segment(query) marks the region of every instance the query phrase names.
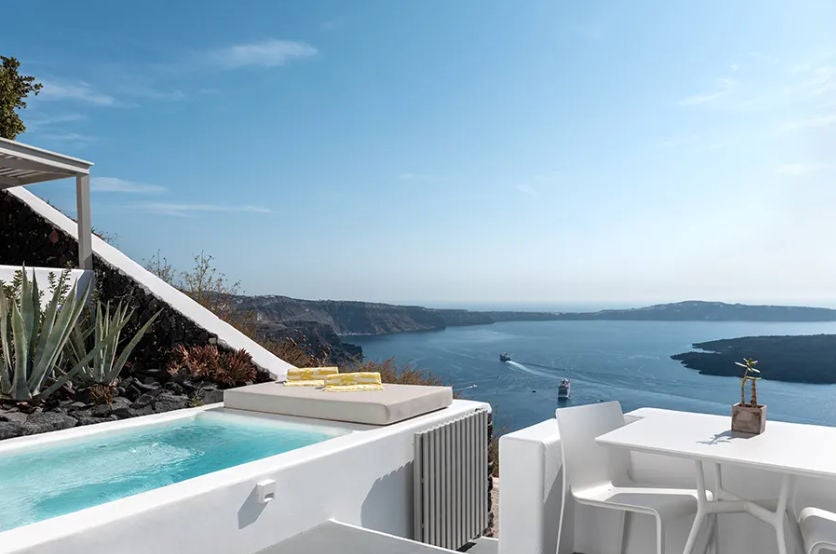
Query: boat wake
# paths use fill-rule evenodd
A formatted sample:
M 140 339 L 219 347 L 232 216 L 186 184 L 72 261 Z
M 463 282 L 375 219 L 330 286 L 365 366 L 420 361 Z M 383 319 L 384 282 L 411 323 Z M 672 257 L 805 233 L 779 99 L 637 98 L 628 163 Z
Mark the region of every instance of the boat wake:
M 523 364 L 515 361 L 507 361 L 505 365 L 511 366 L 524 372 L 540 377 L 544 377 L 552 379 L 558 379 L 560 376 L 542 370 L 530 368 Z

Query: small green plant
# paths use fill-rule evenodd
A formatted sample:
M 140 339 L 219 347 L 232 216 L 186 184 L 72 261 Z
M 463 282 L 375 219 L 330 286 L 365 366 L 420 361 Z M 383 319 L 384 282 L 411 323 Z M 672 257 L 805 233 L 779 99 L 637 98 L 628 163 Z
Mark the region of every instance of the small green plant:
M 735 362 L 736 365 L 744 368 L 744 373 L 741 379 L 740 400 L 740 406 L 758 407 L 757 390 L 757 381 L 762 378 L 755 376 L 760 374 L 760 370 L 755 367 L 759 361 L 748 358 L 744 358 L 743 362 Z M 750 402 L 747 403 L 745 397 L 745 388 L 748 381 L 751 385 Z
M 66 347 L 66 356 L 72 364 L 78 364 L 81 359 L 89 358 L 89 362 L 81 364 L 75 380 L 82 386 L 100 385 L 113 387 L 135 347 L 144 336 L 158 316 L 158 312 L 145 322 L 128 342 L 119 352 L 122 332 L 133 316 L 134 310 L 129 310 L 128 305 L 119 302 L 112 312 L 109 302 L 103 306 L 101 302 L 97 300 L 95 314 L 86 326 L 80 321 L 73 329 Z M 92 358 L 87 357 L 92 352 Z
M 33 273 L 31 281 L 24 268 L 21 275 L 19 287 L 11 297 L 5 293 L 0 294 L 0 398 L 20 402 L 27 402 L 44 399 L 71 379 L 95 353 L 90 353 L 64 373 L 56 375 L 56 368 L 61 358 L 63 350 L 82 312 L 88 296 L 88 291 L 79 292 L 77 285 L 70 288 L 66 296 L 62 296 L 63 284 L 54 288 L 50 301 L 43 308 L 41 304 L 41 294 Z

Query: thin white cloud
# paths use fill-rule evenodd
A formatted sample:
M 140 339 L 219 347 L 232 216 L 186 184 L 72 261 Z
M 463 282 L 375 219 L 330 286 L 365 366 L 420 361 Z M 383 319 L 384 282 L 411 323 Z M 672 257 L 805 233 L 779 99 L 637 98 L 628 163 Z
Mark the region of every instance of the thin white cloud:
M 267 214 L 272 213 L 271 210 L 265 207 L 249 205 L 228 205 L 185 203 L 144 203 L 137 206 L 143 210 L 152 213 L 163 215 L 182 217 L 187 217 L 202 213 L 254 213 Z
M 155 194 L 163 192 L 167 190 L 165 187 L 123 179 L 115 177 L 98 177 L 91 177 L 91 190 L 98 192 L 132 193 L 139 194 Z
M 336 29 L 342 26 L 343 22 L 340 20 L 335 19 L 333 20 L 327 20 L 320 23 L 320 29 L 327 31 L 331 31 Z
M 33 132 L 45 128 L 60 124 L 80 121 L 85 119 L 85 116 L 75 113 L 64 113 L 66 114 L 47 115 L 39 117 L 30 118 L 26 120 L 27 131 Z
M 317 54 L 318 50 L 307 43 L 295 41 L 273 39 L 263 41 L 238 44 L 212 51 L 207 54 L 207 61 L 217 67 L 223 69 L 234 69 L 253 66 L 260 67 L 275 67 L 282 66 L 292 61 L 311 57 Z
M 96 137 L 74 132 L 54 131 L 56 132 L 44 132 L 38 133 L 38 137 L 43 140 L 47 141 L 80 145 L 85 145 L 99 140 Z
M 90 84 L 83 81 L 69 82 L 65 81 L 43 80 L 43 88 L 38 96 L 38 98 L 48 101 L 73 101 L 100 106 L 114 106 L 118 105 L 116 99 L 108 94 L 104 93 L 93 88 Z
M 524 184 L 519 184 L 515 187 L 518 191 L 523 193 L 529 196 L 537 196 L 538 192 L 535 187 L 526 183 L 522 183 Z
M 818 163 L 790 163 L 788 164 L 782 164 L 776 168 L 776 172 L 783 175 L 794 176 L 801 176 L 815 174 L 829 168 L 830 164 Z
M 836 112 L 830 113 L 823 113 L 786 122 L 781 128 L 782 131 L 794 131 L 825 128 L 836 125 Z
M 692 95 L 682 99 L 677 103 L 681 106 L 691 106 L 702 105 L 712 103 L 726 96 L 737 86 L 737 82 L 731 79 L 726 78 L 718 79 L 718 86 L 715 90 Z

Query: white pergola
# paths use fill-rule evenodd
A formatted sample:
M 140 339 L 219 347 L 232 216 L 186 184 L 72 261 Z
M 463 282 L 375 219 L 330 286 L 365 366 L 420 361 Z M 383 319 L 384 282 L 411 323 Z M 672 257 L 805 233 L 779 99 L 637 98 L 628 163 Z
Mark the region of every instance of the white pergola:
M 76 185 L 79 269 L 92 269 L 93 265 L 90 196 L 90 169 L 94 163 L 41 149 L 11 140 L 0 138 L 0 190 L 18 186 L 75 177 Z

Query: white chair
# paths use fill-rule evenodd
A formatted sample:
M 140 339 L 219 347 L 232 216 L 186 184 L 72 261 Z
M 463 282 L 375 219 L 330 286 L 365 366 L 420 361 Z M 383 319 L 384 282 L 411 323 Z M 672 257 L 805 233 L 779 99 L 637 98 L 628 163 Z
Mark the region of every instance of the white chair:
M 692 489 L 662 488 L 651 486 L 642 486 L 632 482 L 629 475 L 630 463 L 629 452 L 608 448 L 595 443 L 595 438 L 626 424 L 619 402 L 609 402 L 576 407 L 556 409 L 562 451 L 564 492 L 580 504 L 623 512 L 614 552 L 623 553 L 624 531 L 624 519 L 629 512 L 653 516 L 656 520 L 656 532 L 657 554 L 665 554 L 665 525 L 678 518 L 696 514 L 697 504 L 697 491 Z M 716 538 L 714 531 L 715 523 L 712 519 L 710 533 Z
M 802 510 L 799 515 L 799 523 L 805 547 L 805 554 L 822 554 L 826 552 L 836 553 L 836 513 L 831 512 L 812 507 L 807 507 Z

